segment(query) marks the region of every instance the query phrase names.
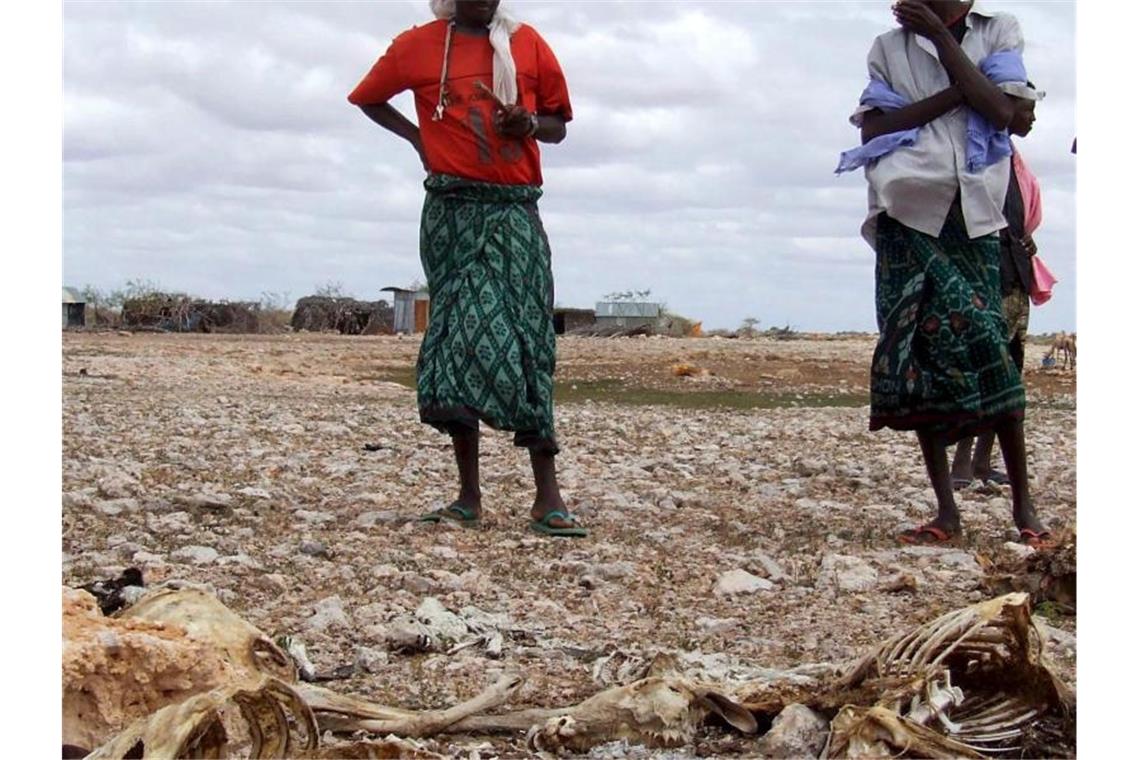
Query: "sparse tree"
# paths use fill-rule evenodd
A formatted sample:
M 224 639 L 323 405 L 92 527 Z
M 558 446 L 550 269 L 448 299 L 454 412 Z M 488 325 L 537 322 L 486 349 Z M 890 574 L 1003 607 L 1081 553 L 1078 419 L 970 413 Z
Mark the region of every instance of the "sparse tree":
M 650 288 L 645 290 L 637 290 L 617 291 L 606 294 L 602 297 L 602 301 L 617 302 L 624 302 L 645 301 L 649 299 L 652 292 Z M 660 303 L 664 308 L 664 302 Z
M 740 328 L 739 329 L 739 334 L 745 337 L 754 337 L 757 333 L 757 327 L 760 323 L 760 319 L 749 316 L 744 319 Z
M 330 281 L 315 287 L 315 296 L 326 298 L 341 298 L 348 297 L 345 291 L 343 283 L 339 281 Z
M 258 302 L 262 310 L 270 311 L 286 311 L 291 310 L 291 302 L 290 293 L 287 291 L 275 292 L 277 291 L 263 291 L 260 296 Z

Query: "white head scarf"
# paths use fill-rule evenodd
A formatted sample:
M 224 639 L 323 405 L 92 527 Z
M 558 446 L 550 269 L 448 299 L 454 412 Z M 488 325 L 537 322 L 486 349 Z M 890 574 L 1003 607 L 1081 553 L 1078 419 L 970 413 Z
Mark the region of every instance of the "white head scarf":
M 494 51 L 493 58 L 493 91 L 500 100 L 509 105 L 517 103 L 516 67 L 511 50 L 510 37 L 521 25 L 500 4 L 489 26 L 489 39 Z M 437 19 L 451 19 L 455 14 L 455 0 L 429 0 L 430 8 Z

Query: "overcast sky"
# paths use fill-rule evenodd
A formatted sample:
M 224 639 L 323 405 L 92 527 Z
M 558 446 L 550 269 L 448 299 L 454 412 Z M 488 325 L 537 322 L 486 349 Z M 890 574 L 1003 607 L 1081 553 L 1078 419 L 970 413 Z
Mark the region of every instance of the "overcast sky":
M 672 309 L 712 327 L 736 327 L 746 317 L 807 330 L 874 330 L 873 253 L 857 233 L 867 207 L 863 173 L 833 175 L 839 152 L 859 142 L 847 119 L 866 80 L 865 56 L 874 37 L 892 26 L 888 0 L 828 2 L 547 2 L 515 0 L 507 4 L 546 38 L 564 66 L 576 115 L 563 144 L 543 147 L 545 194 L 540 206 L 553 248 L 557 301 L 564 306 L 590 306 L 608 291 L 649 289 Z M 64 284 L 110 289 L 137 278 L 209 298 L 256 299 L 266 291 L 299 298 L 332 281 L 359 298 L 379 298 L 379 288 L 423 278 L 417 255 L 423 172 L 411 148 L 367 120 L 345 97 L 398 32 L 431 19 L 427 0 L 380 2 L 67 2 L 64 6 Z M 1068 151 L 1075 132 L 1075 11 L 1073 2 L 989 2 L 987 8 L 1014 13 L 1022 23 L 1029 75 L 1049 96 L 1039 104 L 1036 130 L 1019 146 L 1044 185 L 1044 222 L 1036 237 L 1041 255 L 1061 281 L 1051 302 L 1031 314 L 1031 333 L 1075 328 L 1075 157 Z M 394 102 L 412 116 L 410 93 Z

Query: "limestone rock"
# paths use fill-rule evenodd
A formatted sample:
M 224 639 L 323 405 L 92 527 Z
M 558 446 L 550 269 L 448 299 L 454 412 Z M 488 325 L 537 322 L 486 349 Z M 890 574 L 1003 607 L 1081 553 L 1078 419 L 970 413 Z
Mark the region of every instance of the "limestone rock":
M 736 569 L 722 574 L 718 579 L 714 588 L 714 592 L 719 595 L 751 594 L 760 591 L 772 590 L 775 586 L 772 582 L 741 569 Z
M 184 629 L 144 621 L 109 618 L 102 615 L 93 596 L 83 591 L 63 588 L 63 743 L 89 748 L 94 748 L 137 718 L 219 685 L 232 677 L 231 669 L 219 653 L 188 637 Z
M 829 554 L 823 557 L 816 586 L 823 588 L 833 588 L 843 592 L 862 592 L 874 589 L 878 581 L 878 571 L 867 562 L 857 557 L 838 554 Z
M 802 704 L 792 704 L 785 707 L 774 720 L 771 728 L 760 741 L 760 750 L 765 757 L 794 759 L 818 757 L 828 739 L 829 723 L 824 717 Z

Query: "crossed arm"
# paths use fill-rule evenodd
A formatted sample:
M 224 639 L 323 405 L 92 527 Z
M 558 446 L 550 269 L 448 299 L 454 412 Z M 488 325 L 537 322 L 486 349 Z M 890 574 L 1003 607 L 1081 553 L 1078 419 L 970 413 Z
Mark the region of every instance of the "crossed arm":
M 1000 90 L 972 63 L 950 31 L 941 20 L 928 6 L 916 0 L 904 0 L 896 6 L 895 15 L 903 28 L 925 37 L 933 43 L 950 80 L 950 86 L 930 97 L 891 112 L 871 111 L 865 115 L 862 127 L 863 144 L 880 135 L 921 126 L 964 104 L 973 108 L 999 129 L 1007 128 L 1014 115 L 1013 106 Z

